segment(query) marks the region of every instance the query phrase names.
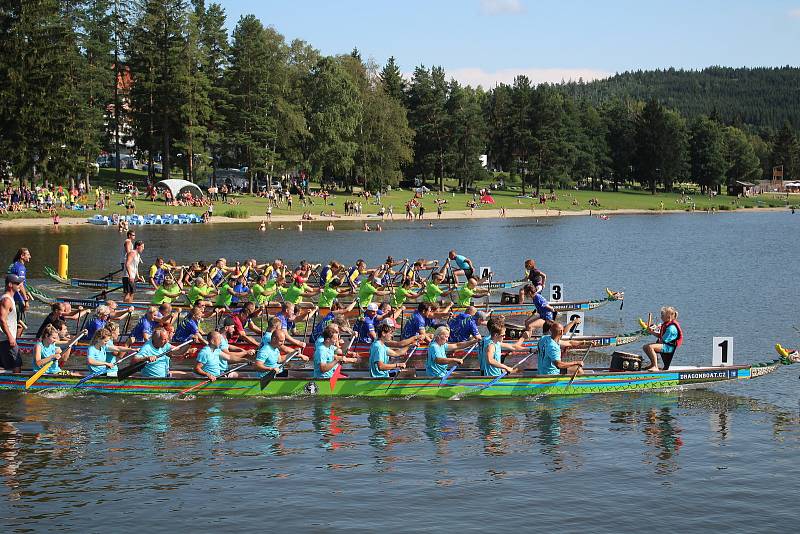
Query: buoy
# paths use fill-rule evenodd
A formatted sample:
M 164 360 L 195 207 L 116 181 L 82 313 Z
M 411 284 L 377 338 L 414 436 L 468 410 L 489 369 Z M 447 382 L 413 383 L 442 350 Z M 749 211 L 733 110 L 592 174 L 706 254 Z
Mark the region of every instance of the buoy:
M 65 244 L 60 244 L 58 251 L 58 275 L 62 278 L 67 279 L 68 275 L 69 246 Z

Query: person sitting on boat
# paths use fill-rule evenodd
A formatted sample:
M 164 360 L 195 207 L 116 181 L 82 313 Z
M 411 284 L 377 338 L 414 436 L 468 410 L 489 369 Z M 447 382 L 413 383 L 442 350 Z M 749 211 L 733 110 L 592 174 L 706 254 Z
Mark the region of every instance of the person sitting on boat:
M 246 274 L 242 274 L 236 277 L 234 284 L 232 288 L 233 292 L 231 299 L 231 305 L 238 305 L 241 297 L 247 297 L 250 293 L 250 289 L 248 285 L 247 278 Z
M 170 265 L 166 263 L 162 257 L 157 257 L 154 264 L 150 267 L 149 276 L 149 281 L 155 291 L 159 286 L 163 284 L 166 278 L 170 273 Z
M 451 290 L 450 293 L 455 296 L 454 301 L 455 306 L 462 307 L 471 306 L 473 298 L 481 298 L 489 295 L 490 291 L 487 289 L 477 289 L 478 285 L 478 280 L 471 276 L 461 288 Z
M 159 327 L 154 330 L 151 338 L 139 348 L 138 352 L 132 358 L 134 362 L 149 361 L 142 370 L 141 375 L 146 377 L 167 378 L 171 377 L 170 368 L 170 356 L 167 354 L 173 349 L 172 345 L 168 342 L 168 335 L 165 329 Z M 173 355 L 179 356 L 186 353 L 190 349 L 190 345 L 187 344 L 176 351 Z
M 262 330 L 254 324 L 253 320 L 257 314 L 256 305 L 252 302 L 247 302 L 237 313 L 233 313 L 229 315 L 234 324 L 235 330 L 234 334 L 231 338 L 231 343 L 248 343 L 252 345 L 259 345 L 258 341 L 247 333 L 246 328 L 248 328 L 259 336 L 263 334 Z
M 171 303 L 176 298 L 183 294 L 183 291 L 180 286 L 175 280 L 171 274 L 165 277 L 160 285 L 157 287 L 151 300 L 151 304 L 158 305 L 162 304 L 166 302 Z
M 514 343 L 508 343 L 503 341 L 506 330 L 504 318 L 500 316 L 490 318 L 487 324 L 489 335 L 485 337 L 480 341 L 478 346 L 479 354 L 478 358 L 482 375 L 494 377 L 500 376 L 504 372 L 511 374 L 516 373 L 518 369 L 504 364 L 502 360 L 502 350 L 519 351 L 524 349 L 524 343 L 527 338 L 523 336 Z
M 91 340 L 95 333 L 106 326 L 111 316 L 111 308 L 106 305 L 101 305 L 96 308 L 94 315 L 88 321 L 86 325 L 87 335 Z
M 519 303 L 524 304 L 526 295 L 532 298 L 537 293 L 541 293 L 546 284 L 547 275 L 536 267 L 536 263 L 533 259 L 526 259 L 525 264 L 526 277 L 527 283 L 519 290 Z
M 251 349 L 246 349 L 230 344 L 230 338 L 235 334 L 235 324 L 230 317 L 225 317 L 222 321 L 221 325 L 217 330 L 222 336 L 222 341 L 220 346 L 221 350 L 233 356 L 247 357 L 255 355 L 255 351 Z M 222 366 L 225 367 L 225 360 L 222 360 Z
M 35 373 L 50 362 L 54 362 L 49 367 L 45 374 L 71 374 L 65 369 L 63 373 L 59 363 L 66 363 L 71 353 L 72 347 L 68 347 L 64 352 L 57 344 L 60 336 L 58 331 L 51 325 L 44 330 L 42 339 L 35 344 L 33 354 L 33 372 Z M 74 341 L 77 337 L 70 341 Z M 83 335 L 86 335 L 84 330 Z
M 159 312 L 157 306 L 151 306 L 144 315 L 140 318 L 135 327 L 131 330 L 128 345 L 129 346 L 134 342 L 138 342 L 142 343 L 149 340 L 155 328 L 159 326 L 159 321 L 162 317 Z
M 597 340 L 584 340 L 564 339 L 562 335 L 558 342 L 563 352 L 572 349 L 585 349 L 593 346 L 597 346 L 598 342 Z M 578 316 L 565 326 L 562 327 L 564 333 L 569 333 L 574 326 L 580 324 L 581 320 Z M 547 321 L 542 327 L 542 334 L 546 335 L 550 334 L 552 325 L 556 323 L 553 321 Z
M 320 274 L 319 284 L 320 288 L 325 287 L 340 276 L 344 268 L 342 264 L 334 260 L 324 266 Z
M 651 371 L 658 371 L 658 355 L 660 354 L 664 363 L 664 370 L 668 370 L 674 355 L 675 350 L 680 347 L 683 341 L 683 332 L 677 320 L 678 316 L 678 311 L 674 308 L 670 306 L 661 307 L 660 314 L 662 322 L 659 328 L 652 325 L 647 325 L 647 331 L 651 334 L 657 336 L 657 342 L 644 345 L 643 350 L 650 360 L 650 366 L 644 370 Z
M 222 349 L 223 343 L 223 336 L 219 332 L 213 331 L 207 335 L 207 344 L 198 352 L 194 368 L 194 372 L 212 381 L 227 371 L 227 364 L 223 368 L 222 361 L 230 362 L 245 362 L 245 358 L 230 355 Z M 237 378 L 239 373 L 233 372 L 226 375 L 230 378 Z
M 552 307 L 548 301 L 543 297 L 541 293 L 537 292 L 533 296 L 532 302 L 536 308 L 536 312 L 526 319 L 524 326 L 529 338 L 532 336 L 534 331 L 542 328 L 547 321 L 554 321 L 557 314 L 556 310 Z
M 366 280 L 359 285 L 358 290 L 357 299 L 361 308 L 366 308 L 372 301 L 374 296 L 382 296 L 390 293 L 386 290 L 378 288 L 383 285 L 382 284 L 379 271 L 374 271 L 369 274 Z
M 561 338 L 564 332 L 564 326 L 556 322 L 549 323 L 549 334 L 542 336 L 537 345 L 538 353 L 538 367 L 537 374 L 542 375 L 557 375 L 564 371 L 571 375 L 578 374 L 582 374 L 582 370 L 584 363 L 582 360 L 569 362 L 562 362 L 561 359 L 562 348 L 560 344 Z
M 299 275 L 295 275 L 291 277 L 291 283 L 285 292 L 284 299 L 289 302 L 299 306 L 303 301 L 303 297 L 308 298 L 316 295 L 320 292 L 320 288 L 313 288 L 306 283 L 307 278 Z
M 332 377 L 335 371 L 336 367 L 343 363 L 356 363 L 359 358 L 351 358 L 341 354 L 341 350 L 339 347 L 339 334 L 335 329 L 328 327 L 323 331 L 322 338 L 322 342 L 316 346 L 314 354 L 314 364 L 313 378 L 318 379 L 328 379 Z
M 465 349 L 475 345 L 479 342 L 471 339 L 464 341 L 453 343 L 447 343 L 452 331 L 448 326 L 441 326 L 435 331 L 433 339 L 428 346 L 426 365 L 426 372 L 428 376 L 440 378 L 444 376 L 448 370 L 448 365 L 463 365 L 464 357 L 458 358 L 446 356 L 448 352 Z
M 448 324 L 450 331 L 450 335 L 448 341 L 451 343 L 457 343 L 469 340 L 477 341 L 481 339 L 481 335 L 479 331 L 479 326 L 484 326 L 487 324 L 490 314 L 486 312 L 477 310 L 475 306 L 469 306 L 464 312 L 460 312 L 451 319 Z
M 44 329 L 47 325 L 52 324 L 57 321 L 66 321 L 70 319 L 78 320 L 85 314 L 90 313 L 81 306 L 77 306 L 76 310 L 72 310 L 71 305 L 66 302 L 56 302 L 51 305 L 51 313 L 46 316 L 36 333 L 36 339 L 41 339 Z
M 270 280 L 264 275 L 260 275 L 255 282 L 250 288 L 250 300 L 255 303 L 258 308 L 262 308 L 265 307 L 276 293 L 276 283 L 274 280 Z
M 425 285 L 424 294 L 422 298 L 423 301 L 437 306 L 444 291 L 441 287 L 445 278 L 443 271 L 439 271 L 433 273 L 430 279 Z
M 258 370 L 257 377 L 260 378 L 264 376 L 270 371 L 274 371 L 277 373 L 282 371 L 282 365 L 285 361 L 287 357 L 286 353 L 291 350 L 284 345 L 285 339 L 285 331 L 279 329 L 274 331 L 267 343 L 263 344 L 258 350 L 256 354 L 255 368 Z M 308 357 L 301 353 L 297 355 L 305 361 L 308 361 Z
M 190 305 L 194 306 L 194 305 L 217 295 L 218 293 L 216 289 L 208 284 L 204 276 L 198 276 L 193 279 L 193 283 L 187 292 L 186 297 Z
M 407 365 L 403 362 L 395 363 L 389 363 L 389 357 L 399 357 L 405 354 L 402 350 L 392 350 L 389 345 L 398 345 L 398 342 L 392 342 L 391 339 L 397 326 L 393 319 L 386 319 L 380 323 L 377 329 L 377 338 L 370 347 L 369 364 L 370 376 L 374 378 L 389 378 L 389 370 L 398 370 L 405 369 Z M 406 346 L 415 342 L 416 338 L 409 338 L 401 342 Z
M 126 353 L 135 353 L 138 349 L 121 346 L 115 346 L 111 329 L 104 328 L 97 331 L 91 339 L 90 345 L 87 349 L 87 360 L 88 372 L 93 373 L 105 372 L 109 376 L 115 376 L 118 370 L 116 364 L 117 361 L 116 356 Z
M 284 302 L 281 306 L 281 311 L 274 316 L 280 318 L 283 327 L 290 336 L 295 334 L 296 323 L 306 321 L 310 315 L 319 309 L 315 306 L 304 309 L 298 313 L 295 305 L 290 302 Z
M 427 327 L 435 328 L 442 325 L 434 319 L 436 308 L 431 304 L 427 302 L 421 302 L 411 317 L 404 325 L 402 332 L 402 338 L 404 339 L 419 335 L 422 343 L 430 342 L 432 338 L 426 331 Z
M 199 324 L 203 317 L 203 308 L 199 306 L 194 306 L 190 312 L 189 316 L 184 319 L 177 327 L 171 341 L 176 344 L 180 344 L 191 339 L 198 343 L 203 343 L 204 334 L 200 329 Z
M 313 343 L 320 337 L 323 331 L 329 324 L 333 324 L 335 322 L 346 322 L 346 315 L 351 312 L 356 303 L 355 299 L 348 306 L 344 308 L 340 305 L 338 300 L 334 300 L 326 315 L 317 321 L 312 330 L 310 337 L 310 341 Z
M 322 287 L 318 298 L 317 305 L 320 310 L 328 309 L 332 308 L 336 300 L 344 296 L 351 294 L 353 292 L 348 288 L 341 288 L 341 280 L 334 278 L 323 287 Z M 358 301 L 354 299 L 352 305 L 354 307 Z
M 355 326 L 357 334 L 357 341 L 360 343 L 371 344 L 377 337 L 376 326 L 380 321 L 382 316 L 379 313 L 379 306 L 375 303 L 369 303 L 363 315 L 357 322 Z

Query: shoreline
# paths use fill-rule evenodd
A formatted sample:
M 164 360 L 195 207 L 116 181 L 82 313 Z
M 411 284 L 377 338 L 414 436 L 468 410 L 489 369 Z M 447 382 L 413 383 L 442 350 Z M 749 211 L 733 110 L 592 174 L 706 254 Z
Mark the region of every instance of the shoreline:
M 506 210 L 505 218 L 535 218 L 569 216 L 583 216 L 646 215 L 685 214 L 687 213 L 708 214 L 705 210 L 688 211 L 684 210 L 616 209 L 561 211 L 554 209 L 539 209 L 515 208 Z M 273 215 L 271 223 L 312 223 L 344 221 L 376 223 L 381 222 L 401 222 L 406 220 L 404 213 L 395 214 L 394 220 L 387 217 L 383 220 L 375 214 L 353 215 L 338 215 L 334 217 L 324 217 L 316 216 L 310 221 L 302 221 L 300 213 L 296 215 Z M 440 220 L 435 211 L 426 213 L 425 221 L 450 220 L 502 219 L 499 209 L 477 209 L 473 215 L 467 210 L 454 210 L 444 211 Z M 0 228 L 13 226 L 31 228 L 54 226 L 50 217 L 32 217 L 15 219 L 0 219 Z M 239 223 L 259 225 L 266 220 L 265 216 L 250 216 L 246 219 L 230 218 L 216 214 L 207 224 L 230 224 Z M 754 207 L 733 210 L 717 211 L 714 214 L 725 213 L 758 212 L 788 211 L 788 207 Z M 85 217 L 61 217 L 59 226 L 100 226 L 89 223 Z M 184 225 L 191 227 L 196 225 Z

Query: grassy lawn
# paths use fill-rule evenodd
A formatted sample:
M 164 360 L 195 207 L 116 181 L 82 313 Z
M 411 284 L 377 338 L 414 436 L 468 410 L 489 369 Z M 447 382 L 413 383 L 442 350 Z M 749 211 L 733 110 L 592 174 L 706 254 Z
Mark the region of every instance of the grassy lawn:
M 679 202 L 682 195 L 674 193 L 660 193 L 653 195 L 645 191 L 623 190 L 619 192 L 574 190 L 556 190 L 558 201 L 548 201 L 546 205 L 540 205 L 537 200 L 529 198 L 518 198 L 519 191 L 493 191 L 494 205 L 479 207 L 475 211 L 498 210 L 502 207 L 509 209 L 535 209 L 537 213 L 547 209 L 564 211 L 633 209 L 659 211 L 663 202 L 663 210 L 689 210 L 693 202 L 697 211 L 711 207 L 722 210 L 756 207 L 781 207 L 798 203 L 794 198 L 788 204 L 782 195 L 778 196 L 766 195 L 743 199 L 721 195 L 714 198 L 693 194 L 689 203 Z M 299 215 L 306 210 L 310 210 L 315 218 L 324 210 L 329 212 L 334 208 L 339 215 L 344 213 L 344 201 L 349 200 L 361 200 L 365 214 L 376 214 L 380 209 L 373 196 L 366 204 L 361 196 L 340 192 L 330 197 L 325 205 L 320 197 L 309 197 L 313 204 L 303 208 L 295 196 L 293 210 L 289 210 L 283 205 L 273 210 L 273 215 Z M 236 206 L 215 202 L 215 216 L 222 216 L 228 209 L 245 210 L 252 216 L 265 216 L 266 199 L 245 195 L 235 195 Z M 136 213 L 143 214 L 203 213 L 204 207 L 167 206 L 162 202 L 140 198 L 136 203 Z M 93 182 L 93 186 L 100 185 L 112 192 L 111 206 L 104 211 L 104 215 L 125 213 L 124 207 L 118 204 L 122 199 L 122 195 L 115 193 L 115 170 L 103 168 Z M 388 194 L 382 196 L 382 204 L 387 207 L 393 206 L 395 218 L 404 217 L 404 205 L 414 194 L 408 190 L 394 190 Z M 468 212 L 467 202 L 473 199 L 472 194 L 452 193 L 442 193 L 441 198 L 447 200 L 443 210 Z M 122 170 L 123 180 L 134 180 L 141 189 L 147 172 L 134 170 Z M 26 211 L 0 216 L 0 220 L 34 217 L 49 217 L 48 213 Z M 422 201 L 427 213 L 435 217 L 437 193 L 433 192 L 425 195 Z M 89 217 L 99 212 L 92 210 L 82 211 L 60 210 L 61 216 Z M 590 206 L 589 202 L 593 197 L 599 200 L 599 207 Z M 93 203 L 94 195 L 89 195 L 89 201 Z

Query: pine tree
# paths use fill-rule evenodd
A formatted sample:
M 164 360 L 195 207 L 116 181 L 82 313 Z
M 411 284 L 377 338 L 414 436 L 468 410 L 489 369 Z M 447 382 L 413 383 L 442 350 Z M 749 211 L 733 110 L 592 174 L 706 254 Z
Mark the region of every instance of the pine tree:
M 396 63 L 394 56 L 390 56 L 380 74 L 380 79 L 384 93 L 394 98 L 399 102 L 403 102 L 405 98 L 406 83 L 402 76 L 399 66 Z

